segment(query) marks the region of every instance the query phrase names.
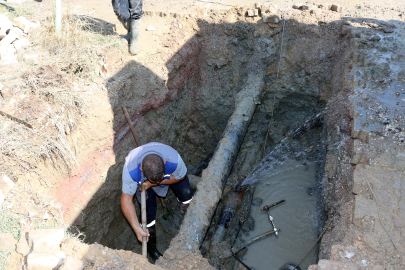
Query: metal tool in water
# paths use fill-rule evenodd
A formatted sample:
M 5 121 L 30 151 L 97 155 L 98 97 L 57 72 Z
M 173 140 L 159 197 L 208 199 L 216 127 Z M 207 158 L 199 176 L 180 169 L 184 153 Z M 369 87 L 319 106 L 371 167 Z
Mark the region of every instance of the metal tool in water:
M 280 204 L 286 201 L 284 199 L 270 205 L 266 205 L 260 210 L 262 211 L 266 211 L 268 215 L 269 219 L 271 223 L 276 236 L 278 236 L 278 232 L 279 230 L 275 225 L 273 220 L 274 220 L 272 216 L 271 217 L 269 209 Z

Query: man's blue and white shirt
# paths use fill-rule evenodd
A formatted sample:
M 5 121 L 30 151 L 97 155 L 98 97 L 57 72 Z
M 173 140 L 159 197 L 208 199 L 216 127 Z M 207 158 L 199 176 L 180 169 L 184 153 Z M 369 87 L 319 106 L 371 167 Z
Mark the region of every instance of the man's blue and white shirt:
M 170 179 L 170 174 L 176 179 L 181 179 L 186 175 L 187 169 L 182 159 L 176 150 L 169 146 L 156 142 L 152 142 L 136 148 L 127 155 L 122 176 L 122 192 L 128 195 L 134 195 L 144 181 L 147 180 L 140 168 L 141 168 L 143 158 L 150 154 L 157 154 L 166 162 L 165 167 L 165 174 L 163 179 Z M 164 197 L 167 193 L 169 185 L 161 185 L 152 187 L 158 196 Z

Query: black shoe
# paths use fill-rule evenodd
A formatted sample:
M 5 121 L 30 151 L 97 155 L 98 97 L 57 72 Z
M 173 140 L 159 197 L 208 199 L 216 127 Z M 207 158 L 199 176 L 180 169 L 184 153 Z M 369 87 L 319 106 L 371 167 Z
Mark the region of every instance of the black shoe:
M 148 254 L 153 263 L 160 257 L 163 255 L 157 250 L 156 245 L 156 231 L 155 226 L 151 226 L 153 227 L 148 228 L 150 236 L 149 235 L 149 240 L 147 244 L 147 248 Z

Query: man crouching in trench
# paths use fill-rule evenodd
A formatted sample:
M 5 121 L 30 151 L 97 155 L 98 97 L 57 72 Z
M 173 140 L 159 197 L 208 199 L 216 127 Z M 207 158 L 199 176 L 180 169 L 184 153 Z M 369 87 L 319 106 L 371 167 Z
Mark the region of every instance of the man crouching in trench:
M 143 14 L 142 8 L 143 0 L 112 0 L 113 9 L 119 20 L 127 30 L 130 37 L 129 52 L 134 55 L 138 54 L 141 50 L 139 45 L 138 36 L 139 35 L 141 18 Z
M 148 253 L 153 262 L 163 255 L 156 249 L 156 238 L 155 219 L 157 207 L 156 195 L 162 197 L 166 196 L 169 186 L 177 197 L 180 214 L 182 218 L 186 212 L 193 195 L 187 175 L 187 169 L 182 159 L 176 150 L 169 146 L 156 142 L 152 142 L 136 148 L 127 155 L 122 176 L 122 190 L 121 207 L 124 215 L 133 229 L 139 241 L 142 241 L 142 236 L 148 236 L 148 243 L 147 247 Z M 146 195 L 147 223 L 148 232 L 143 232 L 142 228 L 137 217 L 133 200 L 135 194 L 140 207 L 141 199 L 141 185 L 145 185 Z

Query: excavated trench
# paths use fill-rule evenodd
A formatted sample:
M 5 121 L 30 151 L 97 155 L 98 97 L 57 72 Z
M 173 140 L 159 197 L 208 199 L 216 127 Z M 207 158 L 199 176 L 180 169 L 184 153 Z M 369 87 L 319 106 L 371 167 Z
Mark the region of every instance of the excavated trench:
M 339 141 L 350 132 L 350 117 L 347 110 L 344 76 L 351 53 L 350 37 L 340 34 L 341 21 L 323 25 L 309 25 L 290 20 L 286 22 L 282 54 L 280 58 L 280 48 L 283 31 L 281 25 L 253 24 L 243 22 L 214 24 L 197 19 L 199 30 L 166 64 L 170 77 L 165 81 L 149 70 L 147 77 L 138 75 L 137 70 L 147 69 L 138 63 L 130 62 L 108 82 L 110 102 L 114 111 L 114 130 L 117 139 L 126 126 L 120 107 L 127 106 L 142 144 L 156 140 L 172 146 L 181 154 L 188 168 L 188 173 L 199 176 L 208 165 L 216 148 L 222 143 L 221 139 L 233 112 L 242 102 L 236 94 L 245 91 L 264 78 L 267 82 L 261 84 L 259 94 L 252 98 L 254 114 L 251 118 L 244 113 L 238 121 L 245 122 L 247 129 L 235 141 L 241 143 L 235 156 L 225 163 L 231 169 L 221 187 L 223 191 L 221 198 L 212 198 L 209 191 L 203 194 L 197 185 L 201 198 L 189 207 L 194 215 L 205 201 L 213 200 L 218 202 L 200 231 L 202 239 L 196 240 L 187 232 L 170 245 L 170 241 L 178 233 L 162 217 L 164 211 L 159 204 L 157 218 L 158 249 L 162 253 L 176 245 L 183 245 L 182 249 L 186 249 L 189 241 L 193 241 L 210 264 L 219 269 L 233 269 L 238 263 L 229 252 L 235 246 L 243 247 L 243 243 L 254 236 L 272 228 L 266 215 L 259 211 L 263 206 L 286 198 L 286 205 L 279 205 L 274 210 L 275 225 L 280 227 L 280 237 L 271 236 L 258 242 L 259 248 L 267 253 L 256 253 L 254 244 L 237 255 L 248 264 L 255 261 L 254 269 L 279 269 L 284 262 L 298 263 L 320 233 L 331 207 L 327 188 L 323 189 L 325 182 L 324 168 L 328 145 Z M 126 154 L 136 146 L 129 134 L 121 140 L 115 139 L 115 163 L 108 170 L 106 183 L 95 195 L 83 212 L 83 221 L 72 225 L 86 234 L 88 243 L 98 242 L 111 248 L 130 250 L 141 254 L 141 247 L 120 210 L 121 182 L 121 172 Z M 346 121 L 347 125 L 340 127 L 340 137 L 328 137 L 337 121 Z M 303 264 L 303 269 L 318 259 L 318 245 Z M 290 254 L 276 262 L 268 256 L 281 242 L 283 250 L 274 252 L 278 258 L 282 254 Z M 165 201 L 169 208 L 176 208 L 176 197 L 170 191 Z M 282 189 L 283 182 L 290 186 L 298 190 Z M 194 223 L 201 222 L 195 217 Z M 304 205 L 297 209 L 300 202 Z

